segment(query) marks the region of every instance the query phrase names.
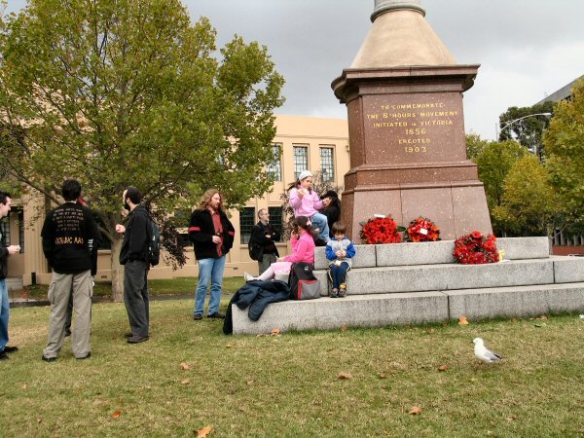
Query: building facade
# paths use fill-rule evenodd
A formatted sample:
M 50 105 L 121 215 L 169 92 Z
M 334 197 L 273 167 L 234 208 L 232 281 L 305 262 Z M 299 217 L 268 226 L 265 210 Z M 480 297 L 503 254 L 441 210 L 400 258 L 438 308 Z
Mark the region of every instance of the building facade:
M 344 174 L 350 169 L 349 154 L 348 128 L 346 119 L 332 119 L 281 115 L 276 117 L 277 133 L 273 141 L 274 161 L 268 165 L 268 170 L 273 176 L 275 181 L 270 192 L 266 193 L 264 197 L 251 199 L 242 210 L 229 210 L 230 218 L 236 229 L 235 239 L 233 248 L 228 255 L 225 272 L 225 276 L 239 276 L 245 271 L 257 274 L 257 263 L 249 258 L 247 244 L 252 227 L 257 221 L 257 211 L 262 208 L 269 208 L 272 224 L 282 221 L 282 202 L 281 195 L 303 170 L 320 171 L 323 179 L 335 186 L 343 187 Z M 50 272 L 42 251 L 40 233 L 44 219 L 44 204 L 42 198 L 25 194 L 17 200 L 8 220 L 4 224 L 8 241 L 13 244 L 20 244 L 23 249 L 21 254 L 11 256 L 9 266 L 9 277 L 14 280 L 13 284 L 29 285 L 33 283 L 48 284 L 50 280 Z M 194 258 L 192 246 L 188 245 L 187 250 L 188 261 L 183 268 L 175 270 L 168 264 L 164 262 L 164 253 L 160 265 L 152 268 L 149 278 L 161 278 L 190 277 L 198 275 L 198 268 Z M 111 281 L 111 251 L 101 249 L 99 253 L 96 281 Z M 286 241 L 278 243 L 280 254 L 286 254 L 289 249 Z

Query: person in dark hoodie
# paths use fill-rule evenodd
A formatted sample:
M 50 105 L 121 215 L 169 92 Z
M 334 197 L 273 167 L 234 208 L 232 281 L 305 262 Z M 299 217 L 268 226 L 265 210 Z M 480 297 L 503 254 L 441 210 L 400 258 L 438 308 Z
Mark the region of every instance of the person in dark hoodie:
M 124 276 L 124 301 L 128 316 L 131 332 L 126 335 L 128 343 L 135 344 L 149 340 L 149 301 L 147 279 L 149 268 L 148 253 L 149 223 L 150 219 L 147 210 L 141 205 L 142 195 L 138 189 L 130 186 L 124 190 L 122 197 L 124 208 L 129 211 L 126 225 L 117 224 L 115 229 L 117 233 L 124 234 L 120 256 L 120 264 L 125 265 Z
M 201 320 L 203 316 L 205 296 L 209 282 L 211 282 L 210 298 L 208 312 L 208 317 L 223 319 L 225 316 L 219 312 L 226 255 L 232 247 L 235 233 L 234 228 L 223 210 L 222 196 L 217 189 L 209 189 L 203 194 L 198 207 L 192 212 L 189 228 L 189 238 L 193 242 L 195 255 L 199 265 L 199 279 L 195 292 L 195 304 L 193 314 L 193 320 Z
M 47 345 L 43 351 L 42 360 L 49 362 L 56 360 L 64 341 L 66 313 L 70 295 L 73 292 L 73 306 L 76 319 L 72 332 L 72 348 L 74 356 L 78 359 L 85 359 L 91 356 L 90 338 L 92 282 L 91 272 L 92 252 L 97 249 L 90 244 L 98 239 L 97 226 L 89 210 L 76 202 L 81 193 L 81 184 L 76 180 L 70 179 L 63 182 L 62 193 L 65 202 L 47 215 L 41 233 L 44 253 L 52 269 L 52 277 L 48 295 L 51 306 Z
M 15 352 L 19 349 L 15 346 L 8 346 L 9 337 L 8 335 L 9 313 L 10 309 L 9 304 L 8 287 L 7 289 L 6 278 L 8 274 L 8 269 L 7 264 L 9 255 L 17 254 L 20 250 L 20 245 L 6 245 L 4 230 L 0 227 L 0 360 L 5 360 L 9 358 L 7 353 Z M 8 216 L 11 209 L 12 200 L 10 194 L 0 191 L 0 219 Z

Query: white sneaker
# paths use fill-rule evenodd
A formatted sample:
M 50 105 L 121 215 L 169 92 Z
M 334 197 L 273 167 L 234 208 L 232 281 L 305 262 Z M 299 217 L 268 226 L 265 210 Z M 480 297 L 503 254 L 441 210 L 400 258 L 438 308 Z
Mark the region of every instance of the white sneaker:
M 244 278 L 246 282 L 252 281 L 257 279 L 256 278 L 250 274 L 246 272 L 244 272 Z

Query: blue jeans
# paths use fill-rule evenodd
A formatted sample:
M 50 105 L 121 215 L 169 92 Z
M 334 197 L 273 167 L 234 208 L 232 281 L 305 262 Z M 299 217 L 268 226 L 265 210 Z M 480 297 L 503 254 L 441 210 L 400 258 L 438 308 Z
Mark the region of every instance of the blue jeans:
M 319 228 L 319 237 L 326 242 L 330 241 L 329 233 L 329 229 L 327 220 L 326 216 L 320 213 L 316 213 L 310 218 L 314 228 Z
M 205 298 L 208 284 L 211 280 L 210 298 L 208 312 L 209 315 L 219 312 L 219 307 L 221 298 L 223 277 L 226 259 L 226 255 L 219 258 L 210 258 L 198 260 L 199 266 L 199 280 L 195 292 L 195 300 L 194 315 L 203 315 Z
M 8 334 L 9 312 L 9 301 L 7 284 L 5 279 L 0 280 L 0 352 L 4 351 L 4 349 L 8 342 L 9 338 Z
M 346 279 L 346 274 L 349 269 L 349 263 L 343 262 L 339 265 L 333 264 L 329 266 L 329 277 L 331 281 L 333 289 L 339 289 L 341 283 L 345 283 Z

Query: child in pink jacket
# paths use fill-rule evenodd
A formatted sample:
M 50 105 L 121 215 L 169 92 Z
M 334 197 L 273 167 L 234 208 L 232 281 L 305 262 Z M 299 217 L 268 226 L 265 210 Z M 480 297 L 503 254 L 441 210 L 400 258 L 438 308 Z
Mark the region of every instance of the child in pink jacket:
M 302 262 L 312 264 L 314 264 L 315 243 L 311 231 L 312 225 L 308 217 L 300 216 L 295 218 L 293 228 L 291 241 L 292 253 L 289 255 L 278 259 L 279 261 L 271 264 L 269 268 L 258 277 L 254 277 L 248 273 L 244 273 L 245 280 L 248 281 L 258 280 L 265 281 L 273 279 L 277 275 L 288 274 L 293 263 L 298 263 Z
M 309 218 L 313 225 L 313 228 L 318 229 L 319 236 L 325 243 L 329 241 L 329 230 L 327 217 L 318 211 L 324 207 L 324 205 L 318 194 L 312 190 L 313 176 L 310 171 L 306 170 L 301 172 L 297 179 L 289 188 L 289 205 L 293 209 L 295 217 L 305 216 Z

